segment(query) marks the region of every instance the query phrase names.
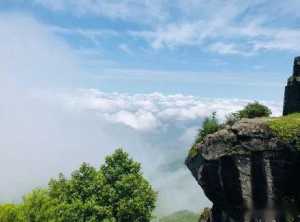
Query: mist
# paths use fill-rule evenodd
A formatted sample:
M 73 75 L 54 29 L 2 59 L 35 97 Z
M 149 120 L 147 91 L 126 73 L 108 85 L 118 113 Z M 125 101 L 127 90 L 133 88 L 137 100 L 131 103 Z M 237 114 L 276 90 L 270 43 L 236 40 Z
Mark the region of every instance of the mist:
M 161 93 L 143 94 L 132 94 L 103 92 L 100 85 L 98 89 L 91 89 L 88 84 L 83 84 L 88 77 L 82 70 L 80 58 L 64 42 L 35 20 L 27 16 L 3 14 L 0 17 L 0 41 L 6 44 L 0 44 L 0 80 L 1 84 L 0 91 L 0 166 L 1 170 L 0 197 L 0 202 L 18 202 L 25 193 L 36 187 L 45 187 L 50 178 L 55 177 L 61 172 L 68 175 L 83 162 L 87 162 L 97 167 L 102 163 L 106 155 L 111 154 L 115 148 L 122 147 L 136 160 L 142 163 L 143 172 L 159 193 L 157 213 L 166 214 L 178 210 L 186 209 L 197 211 L 210 204 L 184 165 L 184 159 L 194 139 L 204 117 L 213 111 L 217 111 L 220 119 L 230 112 L 238 109 L 250 101 L 233 99 L 206 99 L 185 95 L 166 95 Z M 280 104 L 267 102 L 275 114 L 281 113 Z

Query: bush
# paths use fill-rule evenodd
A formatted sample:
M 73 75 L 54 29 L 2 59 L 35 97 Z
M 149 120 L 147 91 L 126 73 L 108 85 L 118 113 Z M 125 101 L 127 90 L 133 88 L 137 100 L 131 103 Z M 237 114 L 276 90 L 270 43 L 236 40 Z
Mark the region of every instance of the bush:
M 255 101 L 255 102 L 247 104 L 242 110 L 238 111 L 238 114 L 239 118 L 249 118 L 264 117 L 268 117 L 270 116 L 272 112 L 271 111 L 268 107 L 264 105 L 259 103 L 260 102 Z
M 232 125 L 236 122 L 243 118 L 249 118 L 268 117 L 270 116 L 272 112 L 271 111 L 268 107 L 256 101 L 252 103 L 248 103 L 242 110 L 235 112 L 232 113 L 226 116 L 225 123 L 225 124 Z

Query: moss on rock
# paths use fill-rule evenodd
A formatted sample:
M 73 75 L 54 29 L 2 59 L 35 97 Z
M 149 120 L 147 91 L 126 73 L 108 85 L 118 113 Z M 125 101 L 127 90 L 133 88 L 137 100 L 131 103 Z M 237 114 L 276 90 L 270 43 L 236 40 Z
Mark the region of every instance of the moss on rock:
M 297 149 L 300 149 L 300 113 L 296 113 L 285 116 L 271 118 L 266 121 L 266 123 L 270 129 L 271 129 L 274 134 L 284 141 L 290 143 L 295 143 Z

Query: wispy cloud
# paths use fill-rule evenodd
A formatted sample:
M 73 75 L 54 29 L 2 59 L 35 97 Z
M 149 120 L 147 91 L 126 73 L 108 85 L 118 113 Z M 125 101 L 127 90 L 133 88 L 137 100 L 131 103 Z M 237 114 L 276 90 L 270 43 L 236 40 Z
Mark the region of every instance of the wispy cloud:
M 164 1 L 160 1 L 156 0 L 152 1 L 146 0 L 142 1 L 134 0 L 114 1 L 104 0 L 41 0 L 34 0 L 35 4 L 41 5 L 51 10 L 56 11 L 65 11 L 76 15 L 77 16 L 88 16 L 92 15 L 98 17 L 107 17 L 112 19 L 131 20 L 139 20 L 142 18 L 141 22 L 146 22 L 146 23 L 165 20 L 168 14 L 164 9 Z
M 221 1 L 217 0 L 211 1 L 179 0 L 171 1 L 167 0 L 161 1 L 148 1 L 126 0 L 117 2 L 104 0 L 100 1 L 80 0 L 76 1 L 72 0 L 58 0 L 54 1 L 46 0 L 35 0 L 35 5 L 41 5 L 51 10 L 69 12 L 79 16 L 92 16 L 96 17 L 100 16 L 118 21 L 119 20 L 133 24 L 145 24 L 136 29 L 128 28 L 124 27 L 125 30 L 96 30 L 72 28 L 68 29 L 56 27 L 54 30 L 60 33 L 71 34 L 77 34 L 92 41 L 96 44 L 100 42 L 103 36 L 133 37 L 145 40 L 152 48 L 157 49 L 180 47 L 195 46 L 199 49 L 210 50 L 215 53 L 220 54 L 238 54 L 248 56 L 267 50 L 300 51 L 298 41 L 300 33 L 299 27 L 293 25 L 299 16 L 296 9 L 300 6 L 298 2 L 294 0 L 290 0 L 274 3 L 270 1 L 262 0 L 248 1 L 238 1 L 234 0 L 226 1 Z M 122 47 L 124 50 L 124 43 Z
M 215 52 L 221 54 L 227 55 L 234 54 L 232 55 L 237 54 L 248 56 L 253 55 L 253 52 L 244 50 L 246 49 L 242 49 L 238 48 L 241 47 L 233 43 L 229 43 L 218 42 L 214 43 L 209 46 L 209 50 L 213 52 Z
M 104 38 L 116 36 L 120 35 L 119 34 L 118 32 L 110 29 L 92 29 L 72 28 L 66 28 L 58 26 L 49 26 L 48 29 L 54 33 L 62 35 L 75 35 L 80 36 L 83 38 L 89 39 L 90 40 L 97 44 L 100 41 Z
M 129 34 L 143 39 L 149 43 L 154 49 L 194 46 L 210 50 L 213 52 L 221 54 L 228 54 L 253 55 L 263 50 L 275 50 L 296 51 L 300 51 L 298 41 L 300 33 L 300 30 L 296 28 L 287 28 L 275 27 L 271 28 L 264 24 L 267 20 L 263 17 L 264 21 L 255 19 L 252 21 L 242 22 L 240 24 L 234 21 L 219 21 L 221 17 L 215 20 L 202 20 L 195 22 L 172 23 L 159 27 L 155 30 L 137 31 L 130 31 Z
M 128 54 L 132 55 L 133 53 L 130 47 L 126 44 L 123 43 L 119 45 L 119 49 Z

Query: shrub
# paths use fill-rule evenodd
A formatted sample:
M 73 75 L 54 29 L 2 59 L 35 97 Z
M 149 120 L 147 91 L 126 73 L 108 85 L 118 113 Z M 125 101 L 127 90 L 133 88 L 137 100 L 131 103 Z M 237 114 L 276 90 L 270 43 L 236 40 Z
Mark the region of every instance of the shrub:
M 270 116 L 272 112 L 271 111 L 268 107 L 264 105 L 259 103 L 260 102 L 255 101 L 255 102 L 247 104 L 242 110 L 238 111 L 236 115 L 240 116 L 238 117 L 241 118 L 249 118 L 264 117 L 268 117 Z
M 196 141 L 196 143 L 198 143 L 202 142 L 204 138 L 208 135 L 213 133 L 219 130 L 220 128 L 219 122 L 217 118 L 216 117 L 216 112 L 213 112 L 210 116 L 205 118 L 203 122 L 202 127 L 199 131 L 198 134 Z
M 233 125 L 236 122 L 243 118 L 251 118 L 264 117 L 268 117 L 270 116 L 272 112 L 271 111 L 268 107 L 260 103 L 256 101 L 252 103 L 248 103 L 242 110 L 228 114 L 225 119 L 225 124 L 229 125 Z
M 216 112 L 213 112 L 211 115 L 205 118 L 202 124 L 202 126 L 199 130 L 198 134 L 194 143 L 190 149 L 189 152 L 189 157 L 193 157 L 197 155 L 198 154 L 198 150 L 197 149 L 196 144 L 201 143 L 207 135 L 211 134 L 219 130 L 221 127 L 218 120 L 216 116 Z

